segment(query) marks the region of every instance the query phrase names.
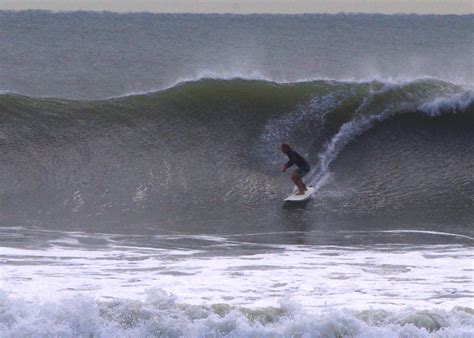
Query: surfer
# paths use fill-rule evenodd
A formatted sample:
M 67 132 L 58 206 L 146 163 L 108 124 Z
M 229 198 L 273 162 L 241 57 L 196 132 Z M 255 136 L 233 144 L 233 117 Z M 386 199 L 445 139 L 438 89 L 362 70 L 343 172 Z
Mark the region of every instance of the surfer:
M 283 167 L 283 172 L 284 172 L 295 163 L 298 168 L 292 173 L 291 179 L 297 187 L 299 191 L 296 195 L 304 195 L 307 188 L 302 179 L 310 170 L 310 167 L 306 160 L 299 154 L 291 149 L 289 145 L 284 142 L 281 146 L 281 151 L 288 156 L 289 160 Z

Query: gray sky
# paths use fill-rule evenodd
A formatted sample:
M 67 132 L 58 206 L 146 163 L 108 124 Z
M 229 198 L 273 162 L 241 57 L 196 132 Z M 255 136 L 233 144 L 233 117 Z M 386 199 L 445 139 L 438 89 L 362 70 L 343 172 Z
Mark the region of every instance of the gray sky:
M 474 0 L 0 0 L 0 9 L 8 10 L 43 9 L 57 11 L 92 10 L 96 11 L 135 12 L 142 11 L 175 13 L 180 12 L 205 13 L 325 13 L 352 12 L 379 13 L 389 14 L 398 13 L 437 14 L 463 14 L 474 13 Z

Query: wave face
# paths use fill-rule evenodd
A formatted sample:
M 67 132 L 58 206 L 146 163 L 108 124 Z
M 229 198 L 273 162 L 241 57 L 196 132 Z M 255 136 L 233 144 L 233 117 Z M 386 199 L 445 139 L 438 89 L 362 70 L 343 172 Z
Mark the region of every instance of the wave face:
M 23 337 L 36 336 L 51 336 L 74 337 L 80 336 L 105 337 L 165 336 L 170 337 L 206 337 L 210 336 L 223 337 L 285 337 L 292 336 L 315 337 L 363 337 L 372 336 L 395 337 L 403 336 L 418 337 L 472 337 L 473 317 L 473 310 L 469 308 L 456 307 L 449 311 L 441 310 L 415 310 L 411 308 L 392 311 L 377 309 L 358 311 L 329 309 L 318 313 L 308 312 L 294 302 L 285 299 L 279 307 L 270 307 L 257 309 L 239 308 L 221 304 L 199 306 L 179 303 L 175 296 L 158 289 L 148 290 L 146 302 L 121 299 L 110 301 L 98 301 L 82 296 L 64 299 L 60 301 L 42 302 L 28 304 L 21 299 L 10 297 L 0 293 L 0 304 L 3 333 L 7 336 Z
M 250 227 L 308 227 L 322 223 L 361 228 L 373 224 L 384 227 L 391 225 L 436 224 L 465 227 L 474 217 L 473 199 L 474 193 L 474 108 L 472 91 L 447 82 L 425 79 L 400 84 L 317 81 L 283 84 L 263 81 L 204 79 L 180 84 L 161 92 L 96 101 L 75 101 L 59 99 L 42 99 L 10 94 L 0 95 L 0 148 L 2 153 L 0 205 L 4 224 L 45 224 L 64 227 L 142 224 L 156 224 L 173 227 L 189 224 L 212 228 L 215 221 L 228 231 Z M 305 218 L 297 211 L 283 212 L 281 200 L 293 189 L 289 178 L 280 171 L 285 158 L 279 151 L 279 144 L 284 140 L 309 159 L 312 169 L 306 180 L 319 189 L 313 202 L 305 206 Z

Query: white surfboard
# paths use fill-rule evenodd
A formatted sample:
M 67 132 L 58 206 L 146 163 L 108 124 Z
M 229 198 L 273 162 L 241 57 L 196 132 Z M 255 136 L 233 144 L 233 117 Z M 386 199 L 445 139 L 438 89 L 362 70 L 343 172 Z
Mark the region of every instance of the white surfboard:
M 296 195 L 298 192 L 298 190 L 295 191 L 285 199 L 283 200 L 286 202 L 299 202 L 308 200 L 315 191 L 314 187 L 308 185 L 307 190 L 304 195 Z

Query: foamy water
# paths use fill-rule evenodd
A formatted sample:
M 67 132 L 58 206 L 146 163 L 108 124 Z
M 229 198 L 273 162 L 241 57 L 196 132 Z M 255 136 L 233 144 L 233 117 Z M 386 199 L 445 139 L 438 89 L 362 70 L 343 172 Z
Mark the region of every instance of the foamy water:
M 474 292 L 474 253 L 468 243 L 474 239 L 461 235 L 462 244 L 436 245 L 411 245 L 393 244 L 368 246 L 288 245 L 254 243 L 251 238 L 282 235 L 278 233 L 261 233 L 218 236 L 175 234 L 169 235 L 137 236 L 30 230 L 16 228 L 2 232 L 2 238 L 11 245 L 1 247 L 0 307 L 1 331 L 6 336 L 49 335 L 77 335 L 120 336 L 147 335 L 188 336 L 286 336 L 290 335 L 329 336 L 340 334 L 346 336 L 415 336 L 470 337 L 474 326 L 472 303 Z M 455 236 L 457 234 L 387 231 L 384 236 Z M 371 237 L 371 233 L 346 232 L 338 235 L 345 237 Z M 299 232 L 292 232 L 292 236 L 306 236 Z
M 234 237 L 190 236 L 157 236 L 147 240 L 153 247 L 130 245 L 118 236 L 74 233 L 50 240 L 42 248 L 24 248 L 2 247 L 2 274 L 0 288 L 12 294 L 30 298 L 57 298 L 79 293 L 101 298 L 120 297 L 143 300 L 147 289 L 159 288 L 176 295 L 182 301 L 190 304 L 223 303 L 238 306 L 276 306 L 281 298 L 290 297 L 308 309 L 343 307 L 362 309 L 370 307 L 403 307 L 408 304 L 420 308 L 436 306 L 447 308 L 458 306 L 471 306 L 474 293 L 472 248 L 464 245 L 377 245 L 371 246 L 267 245 L 248 242 L 241 236 Z M 177 243 L 195 241 L 192 248 L 155 247 L 159 243 Z

